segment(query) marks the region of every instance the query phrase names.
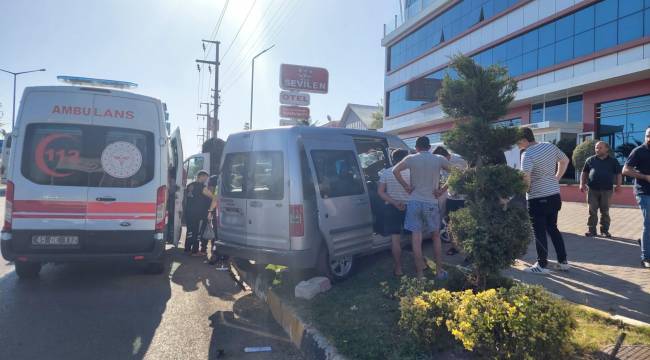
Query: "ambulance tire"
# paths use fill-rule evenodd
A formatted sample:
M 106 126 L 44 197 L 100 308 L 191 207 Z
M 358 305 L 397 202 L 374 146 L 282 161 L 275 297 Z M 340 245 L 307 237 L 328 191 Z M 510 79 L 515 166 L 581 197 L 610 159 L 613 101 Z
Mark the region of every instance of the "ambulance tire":
M 35 262 L 15 262 L 15 271 L 19 279 L 32 279 L 37 278 L 40 272 L 42 266 L 41 263 Z
M 165 266 L 164 262 L 160 261 L 161 262 L 152 262 L 147 264 L 145 269 L 145 273 L 152 275 L 156 275 L 161 274 L 165 271 Z

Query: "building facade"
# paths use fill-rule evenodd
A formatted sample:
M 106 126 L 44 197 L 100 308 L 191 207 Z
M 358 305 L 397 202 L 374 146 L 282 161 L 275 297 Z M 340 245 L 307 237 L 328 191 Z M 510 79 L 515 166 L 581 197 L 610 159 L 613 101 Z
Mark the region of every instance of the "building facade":
M 373 114 L 377 113 L 381 114 L 381 108 L 378 106 L 373 106 L 357 104 L 350 104 L 352 103 L 346 105 L 340 121 L 337 127 L 365 130 L 376 130 L 376 126 L 374 124 L 374 119 Z
M 620 161 L 624 161 L 630 148 L 644 141 L 644 131 L 650 124 L 650 0 L 405 0 L 403 12 L 404 22 L 383 37 L 382 44 L 386 49 L 385 88 L 385 117 L 383 130 L 400 136 L 408 143 L 414 143 L 416 137 L 426 135 L 435 143 L 440 143 L 442 135 L 453 127 L 453 119 L 446 118 L 436 99 L 436 93 L 445 74 L 455 75 L 447 69 L 451 55 L 460 53 L 470 56 L 483 66 L 498 64 L 505 66 L 518 83 L 519 89 L 507 115 L 498 121 L 495 126 L 530 126 L 540 142 L 574 138 L 578 142 L 590 138 L 602 139 L 611 145 Z

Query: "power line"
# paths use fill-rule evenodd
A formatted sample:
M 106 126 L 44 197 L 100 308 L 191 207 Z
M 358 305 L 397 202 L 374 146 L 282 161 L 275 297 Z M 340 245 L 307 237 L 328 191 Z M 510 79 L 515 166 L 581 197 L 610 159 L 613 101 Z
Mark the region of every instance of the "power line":
M 220 60 L 221 61 L 225 58 L 234 44 L 238 37 L 241 31 L 245 25 L 257 1 L 258 0 L 254 0 L 250 8 L 236 34 L 223 56 Z
M 226 76 L 230 75 L 234 75 L 237 80 L 247 71 L 247 62 L 254 51 L 259 50 L 257 43 L 263 44 L 265 42 L 260 42 L 262 39 L 266 42 L 270 42 L 274 41 L 275 37 L 280 34 L 284 27 L 284 22 L 293 15 L 298 8 L 299 4 L 299 0 L 293 3 L 293 8 L 289 7 L 288 11 L 284 11 L 282 16 L 279 17 L 275 23 L 269 24 L 269 31 L 263 30 L 263 36 L 258 39 L 248 53 L 242 57 L 239 63 L 235 66 L 230 68 L 230 72 L 226 72 Z M 284 4 L 290 4 L 290 0 Z
M 228 83 L 228 85 L 223 88 L 224 93 L 237 83 L 237 82 L 248 70 L 246 66 L 242 67 L 240 73 L 232 72 L 230 74 L 236 73 L 237 74 L 234 79 Z M 279 21 L 276 25 L 283 23 L 281 22 L 292 16 L 299 7 L 299 2 L 295 2 L 293 8 L 285 13 L 287 15 Z M 273 29 L 274 33 L 266 41 L 272 41 L 284 30 L 283 26 L 277 26 Z M 244 58 L 241 63 L 245 65 Z M 240 68 L 239 66 L 235 68 Z
M 275 0 L 270 0 L 268 5 L 264 11 L 263 11 L 262 15 L 255 26 L 253 28 L 248 37 L 243 44 L 239 47 L 241 49 L 236 57 L 238 59 L 241 54 L 242 54 L 244 49 L 246 49 L 250 41 L 255 35 L 259 35 L 261 33 L 256 32 L 255 30 L 259 28 L 259 25 L 263 22 L 267 15 Z
M 216 40 L 216 39 L 225 14 L 227 10 L 229 2 L 229 0 L 226 0 L 226 1 L 223 8 L 217 23 L 216 22 L 215 27 L 211 33 L 209 40 Z M 206 60 L 208 55 L 207 55 L 211 50 L 213 46 L 212 42 L 208 46 L 207 51 L 205 51 L 204 58 L 203 60 Z
M 252 35 L 257 35 L 255 42 L 247 49 L 243 48 L 238 55 L 234 61 L 233 61 L 227 66 L 225 68 L 224 74 L 227 76 L 237 72 L 239 70 L 241 65 L 246 59 L 252 55 L 253 51 L 257 50 L 258 43 L 270 33 L 269 29 L 277 24 L 277 20 L 279 20 L 282 16 L 284 7 L 292 2 L 288 0 L 278 7 L 276 12 L 272 15 L 269 22 L 265 25 L 264 29 L 260 32 L 252 33 L 250 38 L 252 38 Z M 232 71 L 236 69 L 237 71 Z

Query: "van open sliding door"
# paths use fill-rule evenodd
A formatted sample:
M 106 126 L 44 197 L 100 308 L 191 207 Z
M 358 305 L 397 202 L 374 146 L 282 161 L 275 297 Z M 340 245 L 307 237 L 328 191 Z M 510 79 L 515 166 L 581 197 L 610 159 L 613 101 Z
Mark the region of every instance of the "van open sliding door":
M 356 254 L 369 250 L 372 246 L 373 226 L 369 199 L 353 141 L 348 137 L 331 138 L 327 139 L 304 137 L 303 142 L 316 180 L 319 228 L 329 247 L 332 258 Z

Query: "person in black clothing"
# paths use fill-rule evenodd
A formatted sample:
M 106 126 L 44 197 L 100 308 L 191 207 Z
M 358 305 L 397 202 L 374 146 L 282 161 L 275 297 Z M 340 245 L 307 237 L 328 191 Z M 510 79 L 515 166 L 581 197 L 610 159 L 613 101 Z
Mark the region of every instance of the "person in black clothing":
M 596 235 L 596 226 L 598 222 L 598 211 L 600 208 L 600 231 L 603 236 L 611 238 L 609 230 L 611 220 L 609 214 L 610 200 L 614 191 L 619 192 L 621 188 L 622 178 L 620 165 L 616 159 L 609 155 L 609 145 L 601 140 L 595 143 L 595 154 L 587 159 L 583 168 L 580 181 L 580 190 L 587 193 L 587 199 L 589 206 L 588 231 L 585 236 L 592 237 Z M 614 189 L 614 181 L 617 183 Z
M 186 188 L 185 195 L 186 199 L 184 213 L 186 217 L 187 231 L 185 245 L 185 252 L 191 252 L 192 255 L 203 256 L 207 255 L 207 241 L 202 240 L 202 235 L 204 230 L 207 225 L 208 210 L 213 199 L 213 195 L 206 186 L 208 175 L 207 171 L 201 170 L 197 176 L 197 181 L 188 184 Z M 199 243 L 201 248 L 199 252 Z
M 634 149 L 628 158 L 621 173 L 626 176 L 635 178 L 635 195 L 643 216 L 644 221 L 643 226 L 643 235 L 640 243 L 641 247 L 641 254 L 642 266 L 647 269 L 650 269 L 650 127 L 645 130 L 645 143 Z

